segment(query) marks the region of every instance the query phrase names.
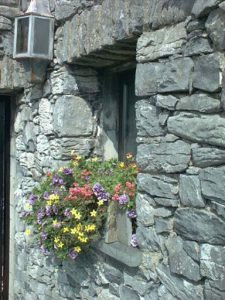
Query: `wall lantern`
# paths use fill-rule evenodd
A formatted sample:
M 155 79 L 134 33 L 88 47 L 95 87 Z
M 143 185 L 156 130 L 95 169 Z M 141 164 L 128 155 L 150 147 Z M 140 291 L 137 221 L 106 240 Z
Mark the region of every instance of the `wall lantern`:
M 48 0 L 31 0 L 30 4 L 27 10 L 24 14 L 20 15 L 15 18 L 14 46 L 13 57 L 17 59 L 33 58 L 36 59 L 51 60 L 53 56 L 54 25 L 54 18 L 50 13 Z

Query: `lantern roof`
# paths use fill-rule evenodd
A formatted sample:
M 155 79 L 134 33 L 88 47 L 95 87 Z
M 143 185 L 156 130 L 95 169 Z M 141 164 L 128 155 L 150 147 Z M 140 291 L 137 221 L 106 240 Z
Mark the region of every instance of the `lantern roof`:
M 32 14 L 44 16 L 50 17 L 54 17 L 53 16 L 50 11 L 49 5 L 49 1 L 47 0 L 31 0 L 30 4 L 28 8 L 25 13 L 26 14 Z

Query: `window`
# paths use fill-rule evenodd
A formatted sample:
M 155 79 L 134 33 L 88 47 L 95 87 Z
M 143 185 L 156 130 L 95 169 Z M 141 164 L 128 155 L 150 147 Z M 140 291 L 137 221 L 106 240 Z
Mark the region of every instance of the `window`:
M 136 143 L 136 132 L 135 109 L 135 103 L 136 99 L 135 94 L 135 68 L 120 72 L 112 72 L 107 71 L 104 73 L 103 92 L 103 132 L 104 158 L 108 159 L 112 157 L 117 157 L 122 160 L 129 151 L 136 155 L 137 146 Z
M 103 72 L 103 103 L 102 124 L 103 132 L 102 136 L 103 140 L 103 144 L 104 158 L 107 159 L 114 157 L 118 158 L 122 160 L 125 156 L 127 152 L 131 152 L 136 156 L 136 131 L 135 108 L 135 103 L 136 99 L 135 94 L 135 67 L 123 71 L 116 69 Z M 130 246 L 130 242 L 132 233 L 132 225 L 130 219 L 126 217 L 126 212 L 121 212 L 117 207 L 116 203 L 111 203 L 109 207 L 106 229 L 105 241 L 101 240 L 97 245 L 97 248 L 102 252 L 127 265 L 130 267 L 136 267 L 140 265 L 142 259 L 142 255 L 141 251 Z
M 126 154 L 130 152 L 134 155 L 136 155 L 137 147 L 136 142 L 136 138 L 137 132 L 136 132 L 135 109 L 135 103 L 136 99 L 135 94 L 135 74 L 134 70 L 129 70 L 129 71 L 122 73 L 118 76 L 119 86 L 119 101 L 118 105 L 119 113 L 119 124 L 118 149 L 119 159 L 124 159 Z
M 103 134 L 104 154 L 104 158 L 108 159 L 112 157 L 116 157 L 120 160 L 123 160 L 128 152 L 132 152 L 135 156 L 137 147 L 136 140 L 135 102 L 136 100 L 135 93 L 135 68 L 120 72 L 110 72 L 108 71 L 104 73 L 103 104 Z M 131 220 L 126 216 L 126 212 L 117 209 L 117 206 L 112 204 L 112 207 L 109 208 L 109 216 L 107 224 L 106 241 L 107 243 L 111 243 L 117 241 L 129 247 L 132 233 L 132 227 Z

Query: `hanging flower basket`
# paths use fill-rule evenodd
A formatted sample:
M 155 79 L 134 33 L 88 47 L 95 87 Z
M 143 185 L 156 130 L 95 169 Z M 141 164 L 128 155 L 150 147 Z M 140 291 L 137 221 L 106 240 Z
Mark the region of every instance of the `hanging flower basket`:
M 34 189 L 28 199 L 28 203 L 25 210 L 22 215 L 28 225 L 25 234 L 32 235 L 38 239 L 40 249 L 46 254 L 55 253 L 56 256 L 62 259 L 69 257 L 75 259 L 82 252 L 87 250 L 91 242 L 99 239 L 102 235 L 102 231 L 107 215 L 108 206 L 111 201 L 116 202 L 119 209 L 127 211 L 127 216 L 132 220 L 133 232 L 131 246 L 137 246 L 135 237 L 136 219 L 135 201 L 136 195 L 136 180 L 138 169 L 132 155 L 128 153 L 126 161 L 120 162 L 114 159 L 107 161 L 101 161 L 98 157 L 87 159 L 78 155 L 74 155 L 69 166 L 61 168 L 57 171 L 47 173 L 45 178 L 38 187 Z

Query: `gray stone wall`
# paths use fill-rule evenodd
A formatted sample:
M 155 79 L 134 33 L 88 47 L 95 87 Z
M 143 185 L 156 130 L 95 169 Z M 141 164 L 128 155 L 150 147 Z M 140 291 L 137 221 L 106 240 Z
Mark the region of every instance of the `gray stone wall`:
M 221 300 L 225 298 L 224 278 L 225 264 L 225 207 L 224 203 L 225 147 L 224 91 L 225 87 L 224 72 L 225 65 L 224 52 L 225 46 L 224 29 L 225 0 L 193 1 L 164 0 L 112 1 L 106 0 L 50 1 L 52 11 L 56 18 L 56 27 L 54 59 L 40 76 L 37 84 L 31 82 L 29 73 L 23 64 L 12 60 L 12 29 L 13 19 L 18 10 L 18 1 L 0 1 L 0 93 L 16 93 L 14 127 L 13 131 L 17 162 L 15 194 L 15 255 L 11 259 L 14 263 L 14 298 L 23 300 L 90 299 L 153 300 L 192 299 Z M 72 149 L 86 156 L 93 154 L 103 155 L 104 151 L 101 144 L 103 132 L 102 123 L 102 68 L 130 61 L 136 55 L 137 64 L 135 85 L 137 98 L 136 111 L 138 153 L 137 158 L 141 171 L 138 177 L 138 193 L 137 202 L 138 224 L 137 232 L 142 261 L 139 267 L 130 267 L 104 254 L 98 249 L 92 249 L 89 255 L 82 255 L 74 262 L 68 261 L 63 263 L 51 257 L 46 257 L 32 245 L 32 239 L 24 236 L 25 226 L 19 216 L 25 204 L 26 196 L 49 168 L 56 168 L 68 162 Z M 23 10 L 28 1 L 22 1 Z

